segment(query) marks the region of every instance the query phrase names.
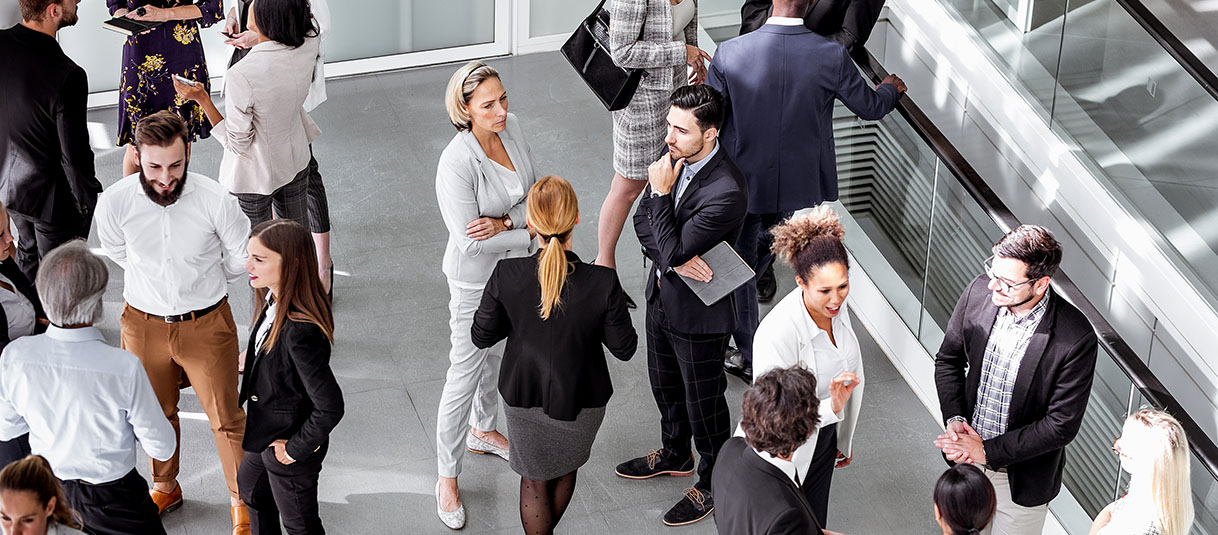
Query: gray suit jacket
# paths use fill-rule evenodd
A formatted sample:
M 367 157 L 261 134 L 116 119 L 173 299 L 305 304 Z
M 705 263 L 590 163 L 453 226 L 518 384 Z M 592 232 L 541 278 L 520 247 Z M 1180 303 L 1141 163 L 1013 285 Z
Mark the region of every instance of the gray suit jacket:
M 673 39 L 672 18 L 669 0 L 609 0 L 610 20 L 610 53 L 618 66 L 626 68 L 645 68 L 647 72 L 640 84 L 641 88 L 660 90 L 670 92 L 674 89 L 674 68 L 684 66 L 687 58 L 685 44 L 697 45 L 697 0 L 690 0 L 695 2 L 695 17 L 684 29 L 684 42 Z
M 472 284 L 485 284 L 499 260 L 530 255 L 533 250 L 533 242 L 525 226 L 527 193 L 537 178 L 529 146 L 525 139 L 515 115 L 509 113 L 505 130 L 499 134 L 523 187 L 523 193 L 518 196 L 510 195 L 496 177 L 492 162 L 470 131 L 460 131 L 450 142 L 441 155 L 436 175 L 436 192 L 440 210 L 449 235 L 443 262 L 443 271 L 450 280 Z M 510 215 L 515 229 L 502 232 L 486 240 L 474 240 L 465 234 L 469 222 L 480 217 L 500 217 Z

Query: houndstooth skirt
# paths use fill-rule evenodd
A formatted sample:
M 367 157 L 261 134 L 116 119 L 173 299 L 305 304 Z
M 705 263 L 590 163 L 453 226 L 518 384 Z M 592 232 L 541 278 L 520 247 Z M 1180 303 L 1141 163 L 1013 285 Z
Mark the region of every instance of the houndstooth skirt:
M 667 115 L 670 107 L 669 102 L 670 92 L 643 87 L 639 87 L 627 108 L 612 112 L 614 149 L 613 158 L 614 170 L 625 177 L 634 180 L 648 180 L 648 166 L 662 156 L 666 146 L 664 139 L 667 133 Z M 685 64 L 674 68 L 674 88 L 687 85 Z

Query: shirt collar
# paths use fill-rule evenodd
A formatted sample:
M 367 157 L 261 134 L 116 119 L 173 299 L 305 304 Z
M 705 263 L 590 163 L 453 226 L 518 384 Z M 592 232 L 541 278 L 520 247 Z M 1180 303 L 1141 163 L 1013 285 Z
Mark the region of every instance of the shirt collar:
M 710 153 L 705 157 L 696 162 L 690 163 L 687 161 L 685 165 L 685 177 L 692 179 L 715 155 L 721 146 L 716 138 L 715 145 Z
M 1047 309 L 1047 305 L 1050 299 L 1050 294 L 1051 290 L 1047 289 L 1045 294 L 1042 298 L 1033 308 L 1029 313 L 1021 317 L 1016 316 L 1008 307 L 1002 307 L 999 314 L 1010 315 L 1014 324 L 1019 325 L 1023 325 L 1029 322 L 1038 322 L 1043 316 Z
M 51 324 L 47 329 L 46 334 L 48 337 L 56 340 L 68 342 L 104 341 L 104 338 L 99 330 L 93 326 L 69 329 L 62 328 Z
M 186 175 L 186 182 L 182 192 L 178 199 L 174 204 L 181 201 L 181 199 L 192 193 L 196 188 L 196 180 L 203 179 L 211 180 L 208 178 L 188 171 Z M 139 184 L 135 189 L 138 196 L 148 197 L 147 193 L 144 188 L 143 184 Z M 144 179 L 137 173 L 128 176 L 133 178 L 138 182 Z
M 767 452 L 760 451 L 752 449 L 758 456 L 767 462 L 778 468 L 794 483 L 799 484 L 796 479 L 797 473 L 797 469 L 792 461 L 781 459 L 772 455 Z
M 804 25 L 804 20 L 800 18 L 772 16 L 766 20 L 765 24 L 771 24 L 781 26 L 800 26 Z

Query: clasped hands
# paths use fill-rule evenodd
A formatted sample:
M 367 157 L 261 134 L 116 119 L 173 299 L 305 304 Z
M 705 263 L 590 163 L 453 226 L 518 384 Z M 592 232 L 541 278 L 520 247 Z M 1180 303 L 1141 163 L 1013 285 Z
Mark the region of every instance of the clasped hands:
M 965 422 L 957 420 L 949 423 L 944 433 L 938 436 L 934 441 L 934 445 L 942 450 L 947 460 L 960 464 L 986 465 L 987 461 L 982 439 L 975 429 Z

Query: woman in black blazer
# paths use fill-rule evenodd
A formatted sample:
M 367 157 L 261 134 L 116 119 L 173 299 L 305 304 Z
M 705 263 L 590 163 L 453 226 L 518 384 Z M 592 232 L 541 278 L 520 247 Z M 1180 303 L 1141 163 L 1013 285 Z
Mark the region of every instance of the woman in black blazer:
M 317 259 L 310 233 L 294 220 L 276 219 L 259 224 L 252 231 L 248 246 L 249 257 L 246 264 L 259 306 L 247 350 L 250 360 L 241 385 L 240 403 L 246 404 L 247 418 L 243 446 L 246 453 L 238 474 L 239 493 L 248 507 L 252 534 L 279 534 L 280 517 L 289 534 L 324 534 L 318 511 L 317 492 L 319 475 L 328 447 L 328 437 L 345 412 L 342 393 L 329 364 L 333 339 L 333 312 L 317 274 Z
M 571 250 L 573 228 L 579 221 L 578 202 L 570 183 L 557 176 L 545 176 L 532 185 L 527 202 L 527 225 L 535 230 L 544 248 L 534 256 L 501 260 L 489 278 L 471 330 L 473 343 L 483 349 L 507 338 L 499 379 L 513 450 L 509 463 L 521 477 L 520 513 L 526 534 L 552 533 L 573 495 L 577 469 L 588 460 L 592 443 L 602 421 L 612 387 L 602 345 L 621 361 L 631 359 L 637 347 L 637 335 L 628 313 L 625 294 L 613 269 L 583 263 Z

